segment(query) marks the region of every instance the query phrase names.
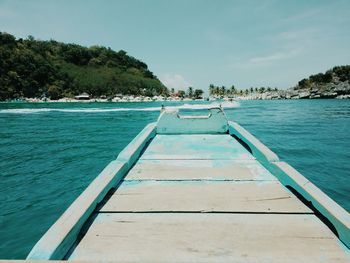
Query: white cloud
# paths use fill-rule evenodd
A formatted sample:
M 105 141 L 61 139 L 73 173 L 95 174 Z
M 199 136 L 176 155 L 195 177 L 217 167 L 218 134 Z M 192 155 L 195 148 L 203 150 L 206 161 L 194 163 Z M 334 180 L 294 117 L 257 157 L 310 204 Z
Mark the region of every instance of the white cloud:
M 244 70 L 252 70 L 258 68 L 266 67 L 270 68 L 273 67 L 278 67 L 287 60 L 293 59 L 303 52 L 303 48 L 294 48 L 296 49 L 291 49 L 284 51 L 276 52 L 264 55 L 259 56 L 242 58 L 238 58 L 234 59 L 234 61 L 230 63 L 229 62 L 227 68 L 230 72 L 233 68 L 235 70 L 239 69 Z
M 182 75 L 178 74 L 165 74 L 161 76 L 160 79 L 163 84 L 170 89 L 173 88 L 176 90 L 182 89 L 186 89 L 190 86 L 192 86 L 191 83 L 186 80 L 185 79 Z
M 250 58 L 249 62 L 252 63 L 256 64 L 259 63 L 263 63 L 275 61 L 284 60 L 292 58 L 298 55 L 301 51 L 300 49 L 293 49 L 285 52 L 281 52 L 273 53 L 268 55 Z

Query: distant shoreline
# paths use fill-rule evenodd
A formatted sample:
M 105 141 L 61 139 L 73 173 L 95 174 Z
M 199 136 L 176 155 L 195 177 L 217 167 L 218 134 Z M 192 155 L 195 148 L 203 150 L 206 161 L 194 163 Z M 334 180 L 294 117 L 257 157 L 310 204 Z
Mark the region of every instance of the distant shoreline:
M 138 97 L 127 99 L 111 100 L 107 99 L 103 99 L 95 98 L 97 99 L 80 100 L 68 98 L 65 98 L 57 100 L 43 99 L 33 98 L 15 99 L 3 101 L 0 101 L 0 103 L 121 103 L 154 102 L 201 102 L 225 101 L 258 100 L 297 100 L 301 99 L 306 100 L 312 100 L 319 99 L 317 100 L 332 99 L 350 99 L 350 95 L 342 95 L 335 97 L 318 97 L 314 98 L 294 96 L 295 97 L 281 97 L 273 93 L 264 93 L 260 94 L 253 94 L 231 97 L 213 97 L 200 99 L 182 98 L 174 98 L 170 97 L 166 98 L 149 99 L 145 99 Z

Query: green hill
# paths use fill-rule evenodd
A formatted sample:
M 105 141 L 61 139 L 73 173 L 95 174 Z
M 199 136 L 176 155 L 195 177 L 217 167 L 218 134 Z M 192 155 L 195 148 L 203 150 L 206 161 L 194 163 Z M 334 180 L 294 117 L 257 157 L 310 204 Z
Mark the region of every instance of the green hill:
M 74 44 L 66 44 L 52 40 L 48 41 L 35 40 L 31 35 L 26 39 L 17 39 L 10 34 L 0 32 L 0 100 L 27 97 L 38 97 L 45 96 L 55 99 L 63 97 L 72 97 L 85 91 L 95 97 L 103 95 L 112 96 L 118 93 L 130 95 L 144 95 L 151 96 L 160 94 L 164 95 L 168 94 L 168 90 L 153 74 L 145 63 L 130 56 L 123 50 L 116 52 L 109 48 L 99 46 L 85 47 Z

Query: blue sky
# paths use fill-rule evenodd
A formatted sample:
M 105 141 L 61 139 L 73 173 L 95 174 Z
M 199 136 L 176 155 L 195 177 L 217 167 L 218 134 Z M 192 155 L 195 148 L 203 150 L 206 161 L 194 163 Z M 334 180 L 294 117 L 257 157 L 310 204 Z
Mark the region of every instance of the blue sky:
M 323 72 L 336 65 L 350 64 L 350 1 L 280 0 L 213 1 L 199 0 L 176 1 L 162 0 L 89 1 L 67 0 L 56 1 L 50 0 L 0 0 L 0 30 L 13 34 L 17 37 L 26 37 L 31 34 L 36 38 L 44 40 L 54 39 L 58 41 L 76 43 L 87 46 L 96 45 L 108 46 L 115 50 L 124 49 L 131 55 L 146 62 L 151 70 L 170 88 L 183 89 L 190 85 L 196 88 L 206 89 L 210 83 L 228 86 L 234 85 L 238 88 L 248 88 L 252 86 L 267 86 L 285 88 L 293 86 L 301 79 L 315 73 Z

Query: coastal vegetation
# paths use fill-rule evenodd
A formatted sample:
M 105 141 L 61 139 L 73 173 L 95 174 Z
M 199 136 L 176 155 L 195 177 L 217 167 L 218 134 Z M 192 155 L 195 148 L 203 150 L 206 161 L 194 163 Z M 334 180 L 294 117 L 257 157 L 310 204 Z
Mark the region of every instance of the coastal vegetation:
M 51 40 L 47 41 L 37 40 L 30 36 L 25 39 L 17 39 L 11 34 L 0 32 L 0 100 L 8 100 L 24 98 L 36 98 L 56 100 L 62 98 L 73 98 L 80 94 L 86 94 L 88 99 L 99 98 L 112 99 L 116 97 L 135 96 L 150 98 L 165 98 L 170 96 L 174 99 L 202 99 L 204 94 L 203 90 L 191 87 L 186 90 L 168 90 L 150 70 L 145 63 L 129 55 L 123 49 L 117 52 L 102 46 L 85 47 L 75 44 L 68 44 Z M 268 87 L 252 87 L 244 89 L 239 89 L 232 85 L 228 87 L 221 85 L 209 84 L 209 96 L 216 98 L 267 99 L 330 98 L 350 98 L 350 65 L 334 67 L 324 73 L 319 73 L 300 80 L 296 86 L 285 90 Z
M 277 92 L 278 90 L 277 88 L 265 87 L 252 87 L 245 89 L 236 89 L 234 85 L 233 85 L 229 88 L 224 87 L 226 86 L 217 86 L 213 84 L 209 84 L 209 92 L 210 96 L 217 97 L 232 97 L 243 96 L 253 94 L 268 92 L 273 92 L 271 91 Z
M 174 89 L 171 89 L 171 96 L 176 97 L 182 98 L 197 99 L 202 99 L 203 97 L 204 91 L 201 89 L 194 89 L 195 88 L 191 87 L 192 86 L 188 87 L 187 92 L 183 90 L 178 90 L 176 93 Z
M 337 84 L 343 82 L 349 82 L 350 80 L 350 65 L 346 65 L 344 66 L 336 66 L 329 70 L 324 73 L 319 73 L 311 76 L 307 78 L 305 78 L 298 82 L 298 85 L 294 88 L 295 90 L 302 89 L 311 89 L 315 87 L 320 87 L 320 88 L 327 85 L 327 84 L 332 83 Z
M 324 73 L 320 73 L 312 75 L 299 81 L 297 85 L 288 89 L 280 89 L 267 87 L 252 87 L 245 89 L 236 89 L 234 85 L 229 88 L 222 86 L 217 86 L 210 83 L 209 90 L 209 94 L 213 97 L 220 98 L 229 97 L 239 99 L 257 100 L 264 99 L 332 99 L 330 98 L 346 99 L 350 99 L 350 65 L 344 65 L 342 66 L 336 66 Z
M 169 91 L 148 68 L 145 63 L 129 55 L 123 49 L 117 52 L 109 48 L 98 46 L 85 47 L 75 44 L 65 44 L 54 40 L 46 41 L 37 40 L 30 36 L 25 39 L 17 39 L 11 34 L 0 32 L 0 100 L 4 100 L 24 97 L 31 98 L 47 97 L 53 99 L 58 99 L 62 97 L 72 97 L 84 92 L 93 97 L 103 96 L 113 96 L 117 94 L 153 96 L 158 95 L 168 96 Z
M 350 98 L 350 65 L 346 65 L 342 66 L 336 66 L 329 70 L 324 73 L 319 73 L 303 79 L 294 87 L 292 92 L 297 93 L 300 98 Z

